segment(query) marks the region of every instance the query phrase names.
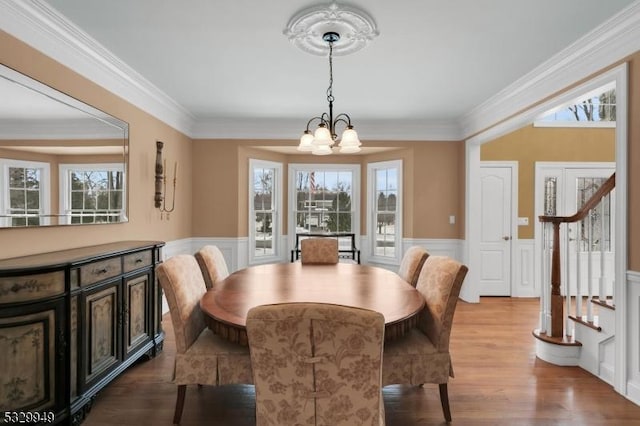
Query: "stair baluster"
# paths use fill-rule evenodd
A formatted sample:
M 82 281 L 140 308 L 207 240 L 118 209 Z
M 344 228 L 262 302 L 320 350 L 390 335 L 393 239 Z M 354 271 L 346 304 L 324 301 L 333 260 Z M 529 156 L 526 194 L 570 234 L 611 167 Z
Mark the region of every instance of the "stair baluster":
M 605 220 L 606 206 L 611 204 L 610 192 L 615 188 L 615 172 L 597 190 L 573 216 L 549 216 L 545 215 L 538 217 L 543 225 L 542 270 L 542 283 L 540 301 L 540 328 L 534 331 L 534 336 L 545 341 L 557 341 L 561 344 L 571 344 L 575 326 L 567 320 L 572 313 L 571 290 L 571 275 L 568 267 L 563 276 L 566 282 L 562 283 L 561 257 L 565 257 L 565 266 L 570 265 L 571 239 L 568 231 L 563 246 L 565 256 L 561 256 L 560 237 L 560 226 L 565 223 L 568 229 L 575 226 L 576 261 L 576 292 L 575 317 L 581 320 L 583 309 L 581 284 L 583 277 L 581 254 L 582 248 L 586 246 L 587 252 L 587 297 L 590 301 L 596 297 L 593 286 L 594 274 L 594 231 L 593 227 L 594 217 L 599 208 L 601 222 L 599 232 L 600 275 L 598 282 L 598 296 L 601 301 L 606 301 L 605 244 Z M 586 303 L 587 322 L 593 323 L 594 319 L 592 303 Z M 583 230 L 586 226 L 586 242 Z

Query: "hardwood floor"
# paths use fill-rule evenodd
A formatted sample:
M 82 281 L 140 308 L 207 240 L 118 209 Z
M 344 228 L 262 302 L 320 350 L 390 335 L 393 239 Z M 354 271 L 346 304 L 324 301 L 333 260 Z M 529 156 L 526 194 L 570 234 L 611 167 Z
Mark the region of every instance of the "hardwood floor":
M 537 325 L 538 299 L 482 298 L 479 304 L 459 302 L 455 316 L 451 342 L 451 350 L 456 377 L 449 381 L 449 394 L 454 425 L 640 425 L 640 408 L 617 393 L 608 385 L 578 367 L 558 367 L 535 358 L 535 342 L 531 332 Z M 164 353 L 154 359 L 136 364 L 100 393 L 84 425 L 89 426 L 128 425 L 171 425 L 177 387 L 171 383 L 172 362 L 175 351 L 172 328 L 169 317 L 165 316 L 164 325 L 167 336 Z M 182 426 L 205 425 L 246 426 L 255 424 L 253 386 L 188 387 L 182 421 Z M 383 388 L 387 426 L 444 425 L 437 385 L 425 385 L 424 388 L 407 386 L 390 386 Z

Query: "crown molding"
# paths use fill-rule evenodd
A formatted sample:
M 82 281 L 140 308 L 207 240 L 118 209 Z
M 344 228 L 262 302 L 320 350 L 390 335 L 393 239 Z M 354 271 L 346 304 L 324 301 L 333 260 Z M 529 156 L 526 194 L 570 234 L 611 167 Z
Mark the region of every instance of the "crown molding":
M 108 90 L 190 137 L 197 138 L 222 138 L 297 139 L 297 134 L 284 133 L 283 129 L 298 129 L 301 124 L 290 120 L 266 120 L 256 119 L 251 122 L 230 119 L 196 120 L 188 111 L 97 42 L 41 0 L 20 1 L 0 0 L 0 28 L 83 76 Z M 460 140 L 479 133 L 542 100 L 640 50 L 640 1 L 636 1 L 607 21 L 577 41 L 460 118 L 454 123 L 427 123 L 416 121 L 359 122 L 359 127 L 376 136 L 361 134 L 362 140 Z
M 254 119 L 250 121 L 228 118 L 213 118 L 205 120 L 199 120 L 194 125 L 191 137 L 195 139 L 265 139 L 298 140 L 304 130 L 305 120 L 283 119 Z M 376 121 L 358 120 L 357 130 L 360 138 L 363 142 L 370 140 L 410 140 L 423 141 L 427 140 L 448 141 L 457 141 L 462 140 L 462 134 L 456 122 L 428 122 L 408 120 L 392 120 Z
M 82 30 L 76 26 L 43 1 L 39 0 L 22 1 L 0 0 L 0 28 L 5 31 L 86 78 L 103 87 L 176 129 L 188 135 L 194 122 L 193 116 L 183 107 L 158 88 L 143 77 Z
M 561 91 L 571 85 L 590 76 L 640 50 L 640 1 L 636 1 L 602 24 L 492 97 L 463 116 L 459 122 L 465 138 L 481 132 L 540 101 L 545 99 Z

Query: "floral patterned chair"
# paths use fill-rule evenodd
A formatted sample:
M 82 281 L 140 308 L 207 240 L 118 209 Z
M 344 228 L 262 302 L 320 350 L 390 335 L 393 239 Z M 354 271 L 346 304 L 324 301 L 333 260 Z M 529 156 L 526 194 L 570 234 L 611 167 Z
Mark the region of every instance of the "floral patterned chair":
M 449 378 L 454 376 L 449 347 L 450 336 L 453 318 L 461 287 L 468 270 L 466 266 L 444 256 L 431 256 L 426 259 L 419 275 L 416 288 L 424 296 L 426 304 L 420 315 L 417 327 L 401 338 L 386 343 L 384 351 L 383 385 L 402 384 L 421 385 L 425 383 L 434 383 L 439 385 L 440 397 L 444 416 L 447 422 L 451 421 L 447 384 Z
M 403 279 L 415 287 L 422 267 L 429 254 L 423 247 L 417 246 L 411 246 L 406 252 L 403 257 L 397 274 Z
M 215 335 L 206 327 L 203 313 L 201 312 L 199 302 L 206 289 L 201 271 L 194 257 L 189 255 L 179 255 L 170 258 L 156 268 L 158 279 L 163 289 L 170 308 L 170 313 L 175 334 L 176 350 L 173 379 L 178 388 L 173 425 L 179 425 L 183 409 L 187 384 L 208 385 L 219 385 L 235 383 L 252 384 L 251 362 L 248 348 L 231 343 Z
M 200 267 L 207 289 L 212 288 L 214 283 L 227 277 L 229 273 L 223 254 L 217 246 L 211 245 L 206 245 L 197 252 L 195 253 L 195 257 Z
M 300 241 L 301 249 L 301 260 L 302 264 L 337 264 L 339 260 L 338 240 L 335 238 L 306 238 Z
M 259 306 L 249 310 L 246 324 L 256 391 L 256 425 L 261 426 L 315 425 L 333 426 L 384 425 L 384 408 L 381 390 L 382 349 L 384 338 L 384 318 L 382 314 L 368 310 L 337 305 L 308 303 L 289 303 Z

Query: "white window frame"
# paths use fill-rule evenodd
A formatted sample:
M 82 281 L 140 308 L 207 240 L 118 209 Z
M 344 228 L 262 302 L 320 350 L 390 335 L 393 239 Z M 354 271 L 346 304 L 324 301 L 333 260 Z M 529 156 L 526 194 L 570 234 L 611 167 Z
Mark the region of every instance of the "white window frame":
M 295 179 L 298 172 L 306 172 L 327 170 L 328 171 L 343 171 L 352 173 L 352 209 L 353 213 L 352 224 L 352 229 L 355 236 L 356 245 L 359 246 L 360 236 L 360 220 L 361 212 L 360 208 L 361 188 L 361 168 L 360 164 L 311 164 L 291 163 L 288 167 L 288 203 L 289 207 L 288 228 L 288 239 L 289 249 L 291 250 L 295 247 L 296 224 L 296 218 L 294 213 L 296 202 L 296 184 Z
M 116 172 L 122 172 L 124 183 L 127 179 L 125 167 L 123 163 L 68 163 L 66 164 L 59 164 L 59 213 L 60 215 L 59 224 L 71 224 L 71 215 L 67 212 L 70 210 L 71 202 L 70 192 L 71 187 L 70 174 L 71 171 L 91 171 L 100 170 Z M 127 210 L 127 189 L 125 184 L 123 189 L 122 210 L 121 215 L 124 215 Z
M 283 193 L 282 185 L 283 179 L 283 163 L 256 159 L 249 159 L 248 200 L 249 213 L 248 218 L 249 241 L 248 245 L 249 253 L 248 252 L 249 265 L 279 262 L 283 260 L 283 255 L 280 241 L 282 240 L 282 219 L 281 217 Z M 255 256 L 255 213 L 253 201 L 253 182 L 254 170 L 260 168 L 274 169 L 273 196 L 272 205 L 273 209 L 272 232 L 273 255 Z
M 40 221 L 40 226 L 51 224 L 51 219 L 49 215 L 51 211 L 51 197 L 50 163 L 45 162 L 29 161 L 12 159 L 0 158 L 0 187 L 2 196 L 0 196 L 0 213 L 5 216 L 7 207 L 10 205 L 9 182 L 9 167 L 41 169 L 40 190 Z M 11 218 L 7 217 L 1 217 L 0 222 L 1 226 L 6 227 L 11 227 Z
M 368 209 L 367 220 L 368 244 L 369 248 L 368 253 L 368 260 L 373 263 L 387 264 L 392 265 L 399 265 L 403 254 L 403 228 L 402 224 L 403 216 L 403 161 L 401 159 L 387 161 L 367 163 L 367 179 Z M 375 239 L 377 222 L 375 216 L 377 209 L 376 171 L 386 169 L 397 169 L 398 184 L 396 204 L 397 208 L 396 227 L 394 242 L 395 248 L 395 256 L 380 256 L 375 254 Z

